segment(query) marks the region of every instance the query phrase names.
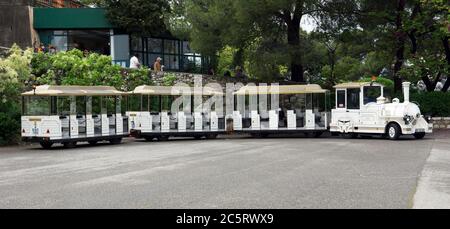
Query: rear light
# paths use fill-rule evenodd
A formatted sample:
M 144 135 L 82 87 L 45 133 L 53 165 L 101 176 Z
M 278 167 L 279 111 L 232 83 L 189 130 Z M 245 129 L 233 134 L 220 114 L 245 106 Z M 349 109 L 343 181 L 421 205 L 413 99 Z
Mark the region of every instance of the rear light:
M 23 128 L 22 133 L 25 133 L 25 129 L 24 130 Z
M 50 130 L 48 128 L 46 132 L 48 134 L 50 134 Z

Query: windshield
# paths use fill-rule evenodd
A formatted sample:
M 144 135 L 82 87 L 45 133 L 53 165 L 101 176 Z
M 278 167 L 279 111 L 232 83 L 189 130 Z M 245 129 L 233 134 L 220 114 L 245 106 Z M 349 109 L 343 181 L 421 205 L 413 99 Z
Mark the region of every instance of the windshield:
M 23 115 L 28 116 L 46 116 L 50 115 L 50 97 L 46 96 L 24 96 L 23 99 Z
M 369 103 L 376 103 L 378 98 L 382 96 L 381 89 L 381 87 L 377 86 L 367 86 L 365 87 L 364 88 L 364 105 L 368 104 Z

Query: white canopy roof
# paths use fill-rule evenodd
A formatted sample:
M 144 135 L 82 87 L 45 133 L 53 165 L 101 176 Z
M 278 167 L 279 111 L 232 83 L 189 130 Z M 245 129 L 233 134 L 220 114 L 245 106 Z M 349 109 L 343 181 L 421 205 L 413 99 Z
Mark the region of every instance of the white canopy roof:
M 40 86 L 37 86 L 36 89 L 22 94 L 24 96 L 107 96 L 124 95 L 125 93 L 117 90 L 113 87 L 105 86 L 61 86 L 44 85 Z
M 192 95 L 204 95 L 208 96 L 217 95 L 223 95 L 223 91 L 213 88 L 209 87 L 205 87 L 199 90 L 194 90 L 194 88 L 190 87 L 181 87 L 173 86 L 175 87 L 167 86 L 151 86 L 143 85 L 145 86 L 140 86 L 136 88 L 133 92 L 130 93 L 134 94 L 153 95 L 160 95 L 177 96 L 189 93 Z
M 316 94 L 325 93 L 329 90 L 322 89 L 320 85 L 314 84 L 309 84 L 307 85 L 281 85 L 259 86 L 248 86 L 248 85 L 243 87 L 234 94 L 237 95 L 247 95 L 268 94 L 279 94 L 283 95 L 306 94 Z
M 374 82 L 348 82 L 350 83 L 345 83 L 339 84 L 333 87 L 337 89 L 355 88 L 360 88 L 364 86 L 378 86 L 385 87 L 382 84 Z

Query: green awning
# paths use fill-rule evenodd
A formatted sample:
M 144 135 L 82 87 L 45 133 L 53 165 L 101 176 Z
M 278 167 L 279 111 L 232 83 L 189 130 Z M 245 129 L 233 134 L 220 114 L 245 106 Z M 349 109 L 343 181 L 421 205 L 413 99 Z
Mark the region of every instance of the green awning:
M 34 8 L 34 16 L 33 14 L 34 21 L 33 25 L 35 29 L 52 29 L 54 30 L 59 29 L 63 30 L 70 29 L 110 29 L 115 27 L 106 19 L 106 10 L 99 8 Z

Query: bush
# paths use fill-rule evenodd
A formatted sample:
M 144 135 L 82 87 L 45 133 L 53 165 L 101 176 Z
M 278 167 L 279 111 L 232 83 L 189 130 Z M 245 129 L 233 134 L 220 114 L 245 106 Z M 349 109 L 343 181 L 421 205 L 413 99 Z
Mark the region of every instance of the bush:
M 128 69 L 122 69 L 120 66 L 112 64 L 111 56 L 102 55 L 95 53 L 90 53 L 86 56 L 80 50 L 74 49 L 67 52 L 60 52 L 56 54 L 42 53 L 35 54 L 31 62 L 32 72 L 35 76 L 35 84 L 40 85 L 46 84 L 55 85 L 70 85 L 93 86 L 101 85 L 112 86 L 118 89 L 127 91 L 132 90 L 137 86 L 143 84 L 150 84 L 150 71 L 147 67 L 136 70 Z
M 94 53 L 85 56 L 83 52 L 75 49 L 67 52 L 60 52 L 55 54 L 45 53 L 33 53 L 31 49 L 25 50 L 21 50 L 18 46 L 14 45 L 4 58 L 0 58 L 0 145 L 16 143 L 20 135 L 20 93 L 31 89 L 31 85 L 75 85 L 90 86 L 103 85 L 112 86 L 118 89 L 126 91 L 134 90 L 135 87 L 144 84 L 151 85 L 150 69 L 146 68 L 136 70 L 124 69 L 117 65 L 113 65 L 111 57 Z
M 32 58 L 32 52 L 30 49 L 26 50 L 22 50 L 15 44 L 9 51 L 6 58 L 0 58 L 0 145 L 16 143 L 19 138 L 20 128 L 20 93 L 24 90 L 26 82 L 30 79 L 30 70 L 29 66 Z
M 411 94 L 411 98 L 410 100 L 419 104 L 422 114 L 426 115 L 430 115 L 434 117 L 450 117 L 450 93 L 438 92 L 428 92 L 426 93 L 415 93 Z

